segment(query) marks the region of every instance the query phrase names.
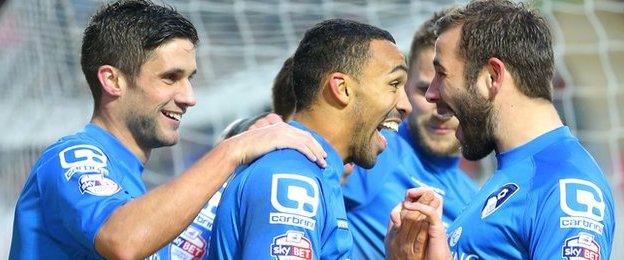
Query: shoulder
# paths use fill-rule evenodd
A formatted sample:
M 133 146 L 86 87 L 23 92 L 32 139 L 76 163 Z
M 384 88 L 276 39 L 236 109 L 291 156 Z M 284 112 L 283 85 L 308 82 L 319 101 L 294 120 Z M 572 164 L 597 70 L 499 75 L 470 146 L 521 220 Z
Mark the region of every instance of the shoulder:
M 302 154 L 294 150 L 288 149 L 282 149 L 268 153 L 237 172 L 234 178 L 227 186 L 237 186 L 239 195 L 244 197 L 260 195 L 265 195 L 272 192 L 275 193 L 277 189 L 286 189 L 290 186 L 297 184 L 308 189 L 318 190 L 319 181 L 322 171 L 316 164 L 310 161 Z
M 111 169 L 110 165 L 111 161 L 108 156 L 105 148 L 96 140 L 88 136 L 82 132 L 61 138 L 56 142 L 45 149 L 37 163 L 33 167 L 31 177 L 37 184 L 42 194 L 72 194 L 77 183 L 80 193 L 89 193 L 94 195 L 103 196 L 113 194 L 119 191 L 119 184 L 114 180 L 120 176 L 113 174 L 109 174 Z
M 271 217 L 271 223 L 282 223 L 307 228 L 313 228 L 314 224 L 309 218 L 316 217 L 322 200 L 321 172 L 314 163 L 309 163 L 306 157 L 295 151 L 285 150 L 279 150 L 268 154 L 236 173 L 235 177 L 227 185 L 224 200 L 230 204 L 228 209 L 243 217 L 247 221 L 257 222 L 257 218 L 264 218 L 268 213 Z M 294 214 L 295 220 L 300 220 L 301 223 L 292 224 L 293 218 L 285 218 L 285 214 Z
M 605 176 L 595 160 L 577 140 L 572 138 L 568 138 L 561 142 L 552 145 L 540 152 L 534 155 L 533 160 L 533 165 L 535 173 L 533 184 L 538 187 L 544 185 L 548 186 L 563 185 L 569 180 L 577 179 L 592 183 L 600 187 L 608 186 Z
M 577 140 L 571 138 L 554 145 L 535 155 L 534 162 L 535 174 L 531 183 L 530 196 L 538 209 L 553 207 L 555 211 L 560 211 L 566 215 L 576 217 L 583 216 L 592 219 L 601 219 L 611 212 L 613 202 L 612 193 L 608 183 L 602 171 L 592 157 L 580 144 Z
M 248 166 L 246 170 L 249 174 L 270 174 L 270 175 L 282 173 L 292 173 L 312 177 L 318 176 L 322 173 L 322 169 L 318 165 L 311 161 L 304 155 L 296 150 L 288 149 L 281 149 L 266 154 Z
M 88 169 L 95 170 L 105 167 L 108 161 L 108 157 L 100 144 L 92 139 L 80 134 L 74 134 L 60 139 L 46 148 L 33 168 L 34 173 L 41 170 L 52 170 L 56 168 L 67 171 L 83 171 Z M 68 179 L 72 176 L 66 176 Z

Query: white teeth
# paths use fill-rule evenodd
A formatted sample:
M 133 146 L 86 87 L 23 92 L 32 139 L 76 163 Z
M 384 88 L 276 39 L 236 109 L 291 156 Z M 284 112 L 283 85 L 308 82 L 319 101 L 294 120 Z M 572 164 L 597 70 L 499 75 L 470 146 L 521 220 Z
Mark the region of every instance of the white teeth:
M 168 117 L 172 118 L 178 121 L 180 121 L 182 115 L 181 114 L 165 111 L 162 113 L 164 114 Z
M 400 125 L 396 122 L 388 121 L 384 122 L 382 122 L 381 126 L 390 130 L 395 131 L 393 132 L 398 132 L 399 126 Z

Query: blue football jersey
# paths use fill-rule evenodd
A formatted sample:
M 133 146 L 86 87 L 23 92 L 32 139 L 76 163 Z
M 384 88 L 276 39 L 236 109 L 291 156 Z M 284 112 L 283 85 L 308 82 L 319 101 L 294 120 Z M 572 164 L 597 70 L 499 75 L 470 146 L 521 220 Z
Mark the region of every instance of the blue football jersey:
M 609 259 L 612 245 L 614 228 L 614 208 L 612 194 L 606 179 L 594 160 L 573 135 L 567 127 L 560 127 L 541 136 L 519 147 L 498 155 L 498 169 L 448 230 L 449 245 L 454 259 Z
M 144 167 L 140 160 L 112 135 L 94 124 L 88 124 L 80 131 L 73 135 L 68 136 L 47 147 L 33 167 L 17 203 L 15 214 L 10 259 L 98 259 L 102 257 L 95 251 L 95 238 L 99 229 L 117 207 L 121 206 L 146 192 L 146 188 L 140 177 Z M 169 245 L 159 251 L 151 257 L 162 259 L 189 259 L 205 257 L 209 240 L 205 235 L 209 233 L 203 223 L 194 223 Z
M 320 143 L 328 155 L 328 165 L 324 170 L 306 158 L 303 154 L 291 149 L 276 150 L 267 154 L 245 167 L 241 167 L 227 185 L 221 198 L 213 228 L 209 255 L 211 259 L 343 259 L 347 257 L 352 246 L 352 239 L 347 220 L 339 182 L 343 169 L 343 162 L 335 150 L 320 136 L 293 120 L 291 125 L 312 133 L 313 137 Z
M 368 170 L 359 167 L 355 168 L 343 189 L 348 218 L 354 238 L 353 259 L 385 259 L 384 240 L 390 218 L 390 211 L 404 199 L 407 189 L 425 186 L 431 187 L 444 198 L 443 219 L 445 225 L 450 224 L 467 204 L 476 192 L 476 186 L 464 172 L 459 169 L 459 157 L 436 157 L 426 154 L 412 139 L 406 123 L 401 123 L 398 133 L 382 129 L 382 133 L 388 142 L 387 148 L 379 155 L 375 166 Z

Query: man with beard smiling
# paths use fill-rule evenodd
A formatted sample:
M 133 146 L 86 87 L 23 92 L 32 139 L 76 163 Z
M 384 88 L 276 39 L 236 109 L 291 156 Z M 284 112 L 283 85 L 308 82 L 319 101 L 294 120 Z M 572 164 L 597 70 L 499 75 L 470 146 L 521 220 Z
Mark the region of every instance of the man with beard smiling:
M 473 2 L 446 15 L 438 21 L 434 63 L 436 75 L 426 94 L 428 101 L 435 103 L 440 114 L 457 116 L 459 124 L 456 134 L 460 141 L 463 155 L 469 159 L 481 159 L 494 149 L 498 162 L 497 170 L 448 230 L 448 245 L 440 218 L 433 208 L 416 202 L 421 192 L 417 190 L 410 191 L 402 210 L 417 210 L 426 215 L 429 224 L 419 231 L 428 232 L 430 240 L 427 252 L 432 259 L 609 259 L 615 225 L 612 193 L 605 177 L 595 161 L 560 119 L 552 103 L 551 82 L 554 70 L 551 34 L 545 19 L 536 12 L 509 1 L 486 0 Z M 421 245 L 413 238 L 401 238 L 392 242 Z M 405 218 L 393 223 L 400 226 L 413 220 Z
M 450 225 L 468 203 L 477 190 L 475 184 L 459 167 L 459 144 L 453 133 L 458 123 L 454 116 L 443 116 L 436 113 L 436 106 L 426 101 L 424 94 L 435 73 L 432 63 L 435 38 L 434 31 L 434 24 L 445 12 L 436 13 L 420 27 L 414 36 L 408 61 L 409 67 L 408 81 L 405 87 L 407 95 L 413 109 L 411 113 L 407 111 L 393 110 L 384 126 L 388 127 L 381 132 L 388 141 L 387 149 L 379 155 L 377 164 L 370 171 L 356 166 L 343 189 L 347 214 L 354 238 L 354 247 L 352 253 L 353 259 L 385 259 L 384 244 L 391 210 L 404 199 L 406 190 L 416 187 L 431 187 L 444 198 L 443 219 L 445 226 Z
M 196 50 L 198 39 L 196 30 L 190 22 L 172 8 L 160 6 L 144 0 L 128 0 L 107 4 L 91 18 L 83 37 L 81 65 L 93 96 L 95 105 L 91 122 L 77 133 L 64 137 L 48 147 L 34 165 L 17 203 L 16 208 L 10 259 L 138 259 L 150 256 L 156 259 L 196 259 L 206 255 L 206 224 L 193 221 L 204 205 L 230 175 L 238 165 L 250 162 L 267 151 L 287 147 L 297 147 L 311 159 L 323 164 L 324 153 L 319 144 L 306 133 L 283 123 L 247 132 L 222 142 L 190 168 L 169 182 L 147 192 L 140 176 L 153 148 L 174 145 L 179 139 L 179 126 L 186 110 L 196 104 L 190 79 L 196 72 Z
M 386 142 L 379 132 L 380 124 L 395 106 L 410 111 L 403 87 L 407 79 L 406 65 L 403 56 L 394 43 L 392 36 L 385 30 L 352 21 L 338 19 L 321 22 L 307 31 L 293 57 L 293 87 L 297 106 L 291 125 L 307 131 L 319 141 L 327 153 L 328 168 L 324 169 L 307 162 L 299 153 L 287 149 L 269 153 L 238 172 L 225 189 L 217 211 L 210 248 L 210 257 L 216 259 L 282 259 L 347 259 L 352 246 L 352 238 L 347 221 L 339 179 L 343 172 L 343 163 L 354 162 L 363 167 L 371 168 L 375 163 L 377 155 L 386 147 Z

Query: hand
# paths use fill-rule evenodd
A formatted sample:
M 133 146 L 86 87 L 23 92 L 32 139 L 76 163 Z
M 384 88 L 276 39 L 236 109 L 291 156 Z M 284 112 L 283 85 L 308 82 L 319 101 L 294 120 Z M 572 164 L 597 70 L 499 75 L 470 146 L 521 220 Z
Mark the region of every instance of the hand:
M 442 199 L 431 188 L 419 188 L 408 190 L 405 201 L 401 204 L 397 205 L 391 214 L 391 221 L 386 240 L 386 251 L 388 259 L 450 259 L 450 253 L 446 243 L 446 237 L 444 227 L 441 220 L 442 206 Z
M 229 145 L 231 151 L 237 160 L 238 164 L 246 164 L 267 153 L 274 150 L 288 148 L 294 149 L 302 153 L 310 160 L 317 163 L 321 167 L 326 167 L 327 163 L 325 159 L 327 154 L 319 143 L 314 139 L 310 133 L 291 126 L 283 122 L 273 124 L 249 130 L 225 140 L 223 143 Z
M 425 259 L 428 240 L 428 234 L 429 224 L 426 220 L 426 216 L 419 211 L 407 210 L 400 204 L 395 208 L 391 214 L 391 223 L 386 240 L 386 250 L 388 259 Z M 435 200 L 435 192 L 430 189 L 423 189 L 423 193 L 419 193 L 417 197 L 410 197 L 410 193 L 408 192 L 404 203 L 415 201 L 424 205 L 431 205 L 435 207 L 439 205 L 439 201 Z
M 274 113 L 270 113 L 265 116 L 257 119 L 249 128 L 248 130 L 251 130 L 264 127 L 267 126 L 283 122 L 282 118 L 278 115 Z

